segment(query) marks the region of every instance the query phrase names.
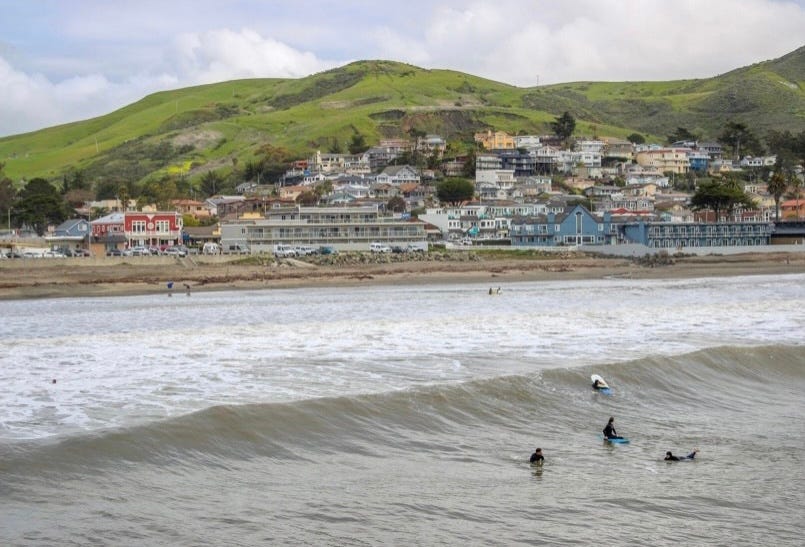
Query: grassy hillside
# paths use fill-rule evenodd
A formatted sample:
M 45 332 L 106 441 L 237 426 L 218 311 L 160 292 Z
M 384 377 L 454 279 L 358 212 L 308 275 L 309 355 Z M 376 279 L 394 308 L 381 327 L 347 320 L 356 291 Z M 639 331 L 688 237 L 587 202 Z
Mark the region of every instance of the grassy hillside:
M 300 79 L 259 79 L 234 81 L 157 93 L 105 116 L 0 139 L 0 162 L 6 162 L 6 173 L 15 180 L 37 176 L 56 178 L 69 169 L 83 169 L 90 177 L 138 181 L 167 172 L 193 175 L 212 169 L 229 169 L 237 162 L 250 161 L 259 145 L 270 144 L 284 147 L 300 158 L 317 149 L 328 150 L 336 138 L 343 149 L 352 135 L 359 131 L 370 144 L 383 137 L 403 136 L 414 130 L 443 134 L 455 147 L 470 141 L 473 132 L 491 127 L 519 134 L 548 133 L 548 123 L 567 109 L 577 118 L 577 134 L 625 136 L 635 131 L 660 141 L 677 127 L 685 127 L 705 138 L 715 138 L 727 120 L 744 121 L 761 136 L 769 129 L 805 130 L 805 47 L 778 59 L 760 63 L 708 79 L 661 82 L 581 82 L 531 88 L 520 88 L 449 70 L 427 70 L 400 63 L 384 61 L 363 61 Z

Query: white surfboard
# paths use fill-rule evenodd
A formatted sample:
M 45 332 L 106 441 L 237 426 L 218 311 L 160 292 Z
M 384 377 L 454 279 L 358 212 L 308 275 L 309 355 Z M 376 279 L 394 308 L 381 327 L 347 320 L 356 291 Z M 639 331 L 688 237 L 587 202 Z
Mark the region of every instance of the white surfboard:
M 609 387 L 608 385 L 601 376 L 597 374 L 593 374 L 590 378 L 592 383 L 595 384 L 596 380 L 598 380 L 599 384 L 598 384 L 600 389 L 608 389 Z

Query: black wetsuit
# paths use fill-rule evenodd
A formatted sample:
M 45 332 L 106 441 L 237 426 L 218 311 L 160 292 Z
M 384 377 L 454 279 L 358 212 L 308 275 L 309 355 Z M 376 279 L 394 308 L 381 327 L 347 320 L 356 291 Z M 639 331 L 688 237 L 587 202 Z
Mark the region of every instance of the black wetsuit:
M 541 463 L 545 460 L 542 454 L 537 454 L 536 452 L 530 456 L 530 463 Z
M 668 455 L 667 454 L 664 460 L 669 461 L 692 460 L 695 458 L 696 452 L 694 451 L 686 456 L 682 457 L 673 456 L 672 454 Z
M 603 434 L 606 439 L 619 439 L 623 437 L 618 436 L 614 426 L 609 422 L 603 430 Z

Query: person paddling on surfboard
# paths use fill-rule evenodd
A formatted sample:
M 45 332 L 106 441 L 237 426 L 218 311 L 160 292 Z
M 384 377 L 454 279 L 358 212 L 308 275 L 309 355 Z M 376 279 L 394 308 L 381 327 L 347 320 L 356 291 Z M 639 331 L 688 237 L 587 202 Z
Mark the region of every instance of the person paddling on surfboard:
M 604 438 L 608 440 L 613 439 L 622 439 L 624 437 L 618 436 L 613 424 L 614 424 L 614 417 L 610 417 L 607 424 L 603 430 Z
M 533 464 L 541 465 L 544 461 L 544 459 L 541 448 L 536 448 L 534 453 L 530 456 L 530 463 Z
M 691 453 L 686 456 L 680 457 L 674 456 L 671 451 L 667 451 L 664 460 L 667 461 L 693 460 L 698 451 L 696 448 Z
M 596 378 L 594 382 L 592 387 L 597 390 L 607 387 L 605 383 L 604 385 L 601 380 L 597 378 Z

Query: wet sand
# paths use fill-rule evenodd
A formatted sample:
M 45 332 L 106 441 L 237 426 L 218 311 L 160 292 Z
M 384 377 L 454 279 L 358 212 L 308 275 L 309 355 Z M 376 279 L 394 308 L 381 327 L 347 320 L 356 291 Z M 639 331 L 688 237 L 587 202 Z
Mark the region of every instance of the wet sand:
M 547 257 L 509 257 L 479 253 L 470 255 L 449 253 L 429 260 L 389 258 L 389 262 L 350 263 L 338 265 L 325 264 L 319 265 L 293 260 L 276 262 L 272 259 L 257 260 L 234 257 L 209 264 L 201 258 L 176 260 L 160 258 L 92 259 L 21 259 L 0 261 L 0 299 L 125 295 L 196 291 L 357 285 L 457 283 L 466 282 L 489 283 L 491 288 L 514 282 L 572 279 L 631 278 L 682 278 L 805 273 L 805 253 L 754 253 L 727 256 L 675 257 L 665 263 L 648 264 L 624 258 L 592 256 L 572 253 Z

